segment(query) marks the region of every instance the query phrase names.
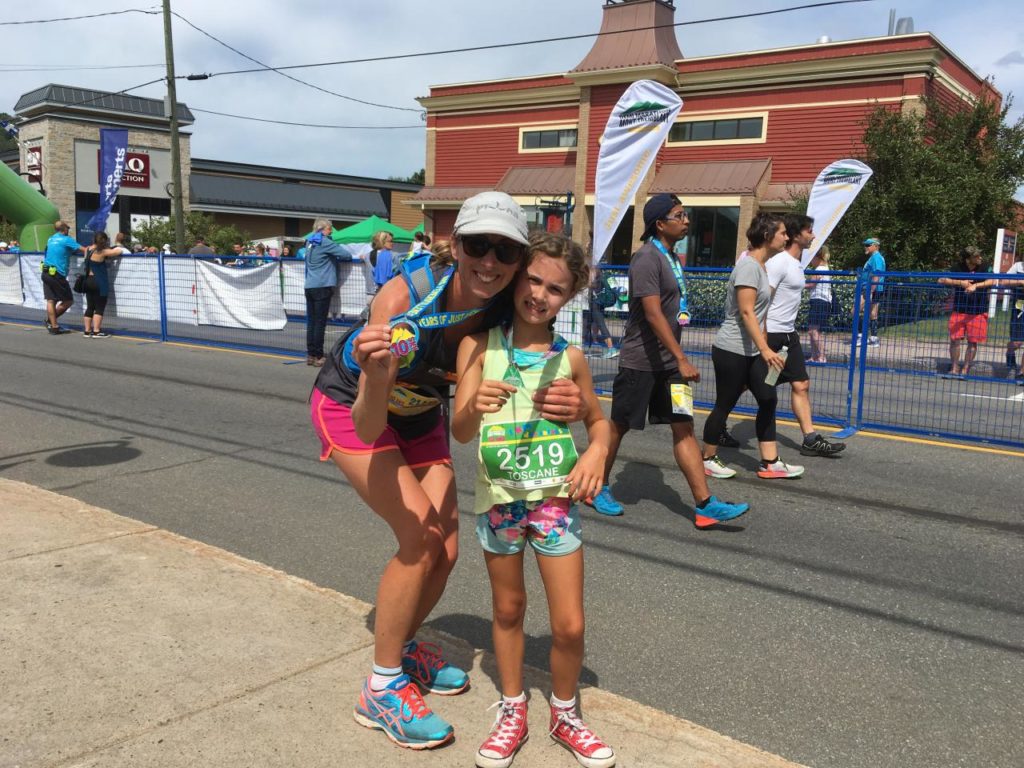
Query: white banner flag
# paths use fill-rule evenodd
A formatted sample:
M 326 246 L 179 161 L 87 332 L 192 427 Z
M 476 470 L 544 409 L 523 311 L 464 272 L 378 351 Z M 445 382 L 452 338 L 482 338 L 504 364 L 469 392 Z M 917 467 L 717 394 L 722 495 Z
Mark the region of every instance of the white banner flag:
M 647 173 L 682 106 L 680 97 L 668 87 L 652 81 L 640 80 L 629 86 L 612 111 L 602 138 L 596 173 L 596 190 L 593 232 L 593 259 L 596 264 L 601 259 L 626 211 L 633 202 L 639 185 Z
M 805 267 L 819 250 L 873 173 L 872 169 L 860 161 L 849 159 L 843 159 L 835 162 L 823 169 L 814 182 L 808 202 L 807 215 L 814 219 L 815 238 L 809 248 L 802 253 L 801 265 Z

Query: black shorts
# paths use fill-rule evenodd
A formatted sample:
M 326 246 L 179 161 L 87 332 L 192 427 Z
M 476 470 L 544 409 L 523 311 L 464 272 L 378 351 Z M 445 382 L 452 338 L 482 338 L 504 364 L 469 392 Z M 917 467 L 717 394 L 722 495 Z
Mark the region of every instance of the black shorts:
M 73 293 L 66 277 L 59 273 L 51 274 L 45 268 L 42 273 L 42 278 L 44 297 L 46 300 L 73 303 Z
M 1014 305 L 1011 305 L 1010 310 L 1009 336 L 1011 342 L 1024 342 L 1024 311 L 1017 310 Z
M 779 351 L 783 345 L 788 346 L 787 359 L 785 367 L 780 374 L 778 381 L 782 383 L 804 381 L 809 381 L 809 376 L 806 369 L 805 359 L 799 335 L 796 331 L 788 333 L 767 333 L 766 339 L 769 346 L 773 351 Z
M 644 430 L 645 418 L 651 424 L 666 424 L 680 422 L 693 422 L 693 417 L 673 413 L 670 385 L 685 383 L 678 369 L 663 371 L 644 371 L 620 367 L 613 384 L 613 398 L 611 410 L 611 420 L 617 424 L 627 426 L 631 429 Z
M 828 326 L 831 313 L 832 303 L 821 299 L 811 299 L 809 302 L 808 327 L 812 328 L 816 328 L 820 329 Z

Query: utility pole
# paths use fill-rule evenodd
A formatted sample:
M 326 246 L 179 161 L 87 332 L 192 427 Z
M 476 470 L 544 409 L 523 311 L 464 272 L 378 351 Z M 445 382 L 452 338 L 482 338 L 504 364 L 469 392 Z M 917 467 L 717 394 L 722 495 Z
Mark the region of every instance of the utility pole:
M 185 233 L 183 203 L 179 128 L 176 107 L 177 103 L 172 34 L 172 19 L 170 11 L 170 0 L 162 0 L 163 12 L 167 84 L 167 96 L 165 102 L 165 112 L 169 112 L 170 124 L 172 178 L 172 215 L 175 226 L 175 253 L 185 253 Z

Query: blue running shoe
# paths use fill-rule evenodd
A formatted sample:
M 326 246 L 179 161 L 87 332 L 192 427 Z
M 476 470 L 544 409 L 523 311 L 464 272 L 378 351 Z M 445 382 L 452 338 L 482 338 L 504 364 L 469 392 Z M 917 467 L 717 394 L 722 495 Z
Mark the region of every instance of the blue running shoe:
M 749 505 L 744 503 L 740 504 L 731 504 L 720 500 L 712 495 L 706 505 L 702 508 L 696 508 L 694 522 L 695 526 L 700 529 L 707 529 L 719 524 L 739 517 L 749 511 Z
M 624 507 L 612 495 L 609 485 L 605 484 L 590 504 L 595 510 L 601 514 L 609 516 L 621 516 L 624 512 Z
M 402 661 L 403 672 L 423 690 L 440 695 L 453 695 L 463 692 L 469 685 L 469 678 L 466 672 L 444 661 L 440 647 L 434 644 L 413 642 L 412 650 L 403 654 Z
M 354 713 L 354 721 L 368 728 L 381 730 L 395 743 L 402 747 L 417 750 L 432 748 L 446 743 L 454 738 L 454 728 L 428 708 L 416 686 L 412 684 L 408 676 L 402 674 L 381 691 L 373 691 L 369 686 L 369 680 L 365 681 Z

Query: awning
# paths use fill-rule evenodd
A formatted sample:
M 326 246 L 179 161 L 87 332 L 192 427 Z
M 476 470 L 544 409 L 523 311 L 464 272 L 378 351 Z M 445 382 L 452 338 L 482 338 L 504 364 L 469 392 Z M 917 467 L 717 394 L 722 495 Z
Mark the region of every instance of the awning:
M 267 180 L 196 173 L 192 173 L 190 179 L 190 204 L 199 211 L 214 208 L 219 210 L 242 209 L 277 215 L 303 217 L 320 215 L 342 219 L 361 219 L 371 215 L 387 216 L 387 209 L 378 190 L 334 188 Z
M 666 164 L 659 169 L 650 190 L 650 194 L 670 193 L 682 196 L 691 195 L 756 195 L 759 186 L 769 178 L 771 169 L 771 159 L 719 161 Z
M 562 195 L 573 192 L 575 184 L 575 165 L 563 166 L 529 167 L 516 167 L 510 168 L 495 189 L 513 196 L 520 195 Z
M 788 207 L 798 198 L 809 199 L 812 182 L 791 182 L 789 183 L 770 183 L 760 201 L 761 205 L 780 206 Z
M 492 187 L 451 187 L 425 186 L 413 196 L 403 202 L 410 205 L 417 205 L 422 203 L 441 204 L 456 204 L 460 206 L 467 199 L 478 193 L 490 190 Z

